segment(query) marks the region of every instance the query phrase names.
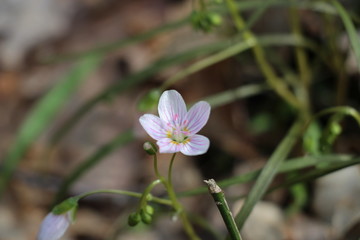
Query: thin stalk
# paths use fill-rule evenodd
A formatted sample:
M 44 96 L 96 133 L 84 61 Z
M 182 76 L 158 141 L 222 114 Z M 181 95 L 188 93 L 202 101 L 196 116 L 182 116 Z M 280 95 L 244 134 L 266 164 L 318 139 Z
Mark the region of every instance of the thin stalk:
M 167 181 L 164 182 L 164 183 L 173 207 L 179 216 L 182 221 L 184 228 L 185 231 L 192 240 L 200 240 L 200 239 L 196 234 L 188 219 L 187 215 L 184 210 L 182 205 L 181 204 L 178 200 L 175 192 L 172 185 Z
M 344 64 L 345 60 L 338 48 L 339 28 L 334 16 L 328 14 L 324 14 L 324 20 L 325 24 L 324 29 L 328 40 L 326 42 L 328 46 L 327 47 L 329 50 L 329 62 L 331 65 L 331 67 L 337 76 L 336 97 L 336 105 L 343 105 L 346 101 L 348 85 L 348 78 L 346 73 Z
M 311 79 L 311 71 L 308 62 L 307 56 L 304 48 L 300 46 L 295 46 L 295 54 L 300 76 L 301 83 L 298 88 L 299 89 L 298 93 L 298 98 L 302 103 L 304 114 L 307 114 L 309 119 L 310 111 L 309 97 L 308 90 L 310 85 Z M 295 8 L 290 8 L 290 22 L 293 34 L 297 37 L 302 37 L 300 21 L 298 10 Z
M 172 184 L 172 170 L 174 161 L 176 154 L 175 152 L 172 156 L 172 157 L 170 161 L 168 172 L 168 181 L 171 186 Z
M 208 180 L 204 180 L 204 182 L 208 185 L 209 191 L 213 198 L 221 214 L 230 236 L 232 240 L 242 240 L 241 236 L 234 219 L 229 207 L 225 198 L 224 192 L 222 190 L 216 183 L 214 179 L 210 179 Z
M 163 178 L 159 172 L 158 167 L 157 161 L 158 163 L 157 158 L 157 154 L 155 154 L 154 157 L 154 168 L 155 174 L 158 179 L 162 179 Z
M 293 94 L 277 75 L 267 60 L 263 49 L 258 43 L 256 36 L 249 30 L 245 30 L 246 25 L 240 14 L 234 1 L 232 0 L 226 0 L 227 6 L 233 19 L 235 26 L 239 32 L 243 32 L 243 37 L 247 42 L 255 43 L 252 49 L 257 62 L 268 83 L 275 91 L 280 96 L 289 104 L 296 108 L 300 108 L 301 104 L 299 102 Z
M 160 179 L 158 179 L 154 180 L 151 184 L 149 184 L 143 193 L 140 200 L 139 207 L 139 211 L 145 207 L 148 200 L 148 196 L 151 196 L 151 192 L 154 187 L 162 182 Z
M 79 199 L 87 197 L 91 195 L 103 193 L 107 193 L 114 194 L 124 195 L 132 197 L 141 198 L 143 194 L 135 192 L 122 190 L 108 189 L 99 189 L 101 190 L 96 190 L 87 192 L 79 195 L 75 197 L 75 198 Z M 147 200 L 150 201 L 161 204 L 165 205 L 172 206 L 172 202 L 170 200 L 156 197 L 150 195 Z
M 169 167 L 168 178 L 167 180 L 162 177 L 161 180 L 165 187 L 167 191 L 170 200 L 171 200 L 173 208 L 174 208 L 176 212 L 180 217 L 182 221 L 184 228 L 185 231 L 192 240 L 200 240 L 200 239 L 196 234 L 193 228 L 188 219 L 187 215 L 184 210 L 182 205 L 181 204 L 178 200 L 172 184 L 172 170 L 173 164 L 176 154 L 177 153 L 174 153 L 170 161 Z

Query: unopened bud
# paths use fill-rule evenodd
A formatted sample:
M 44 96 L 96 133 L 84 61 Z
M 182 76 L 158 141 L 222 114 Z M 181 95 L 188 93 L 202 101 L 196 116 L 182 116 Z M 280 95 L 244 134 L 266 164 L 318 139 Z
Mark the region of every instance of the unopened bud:
M 152 216 L 145 211 L 141 210 L 140 214 L 141 218 L 141 221 L 146 224 L 148 224 L 152 223 Z
M 150 155 L 154 155 L 156 154 L 158 150 L 155 144 L 151 142 L 145 142 L 143 146 L 144 150 Z
M 153 215 L 154 213 L 154 208 L 152 206 L 148 205 L 146 205 L 145 210 L 145 212 L 149 214 L 149 215 Z
M 133 213 L 131 213 L 128 218 L 128 225 L 132 227 L 137 225 L 141 220 L 141 218 L 139 214 L 135 212 Z

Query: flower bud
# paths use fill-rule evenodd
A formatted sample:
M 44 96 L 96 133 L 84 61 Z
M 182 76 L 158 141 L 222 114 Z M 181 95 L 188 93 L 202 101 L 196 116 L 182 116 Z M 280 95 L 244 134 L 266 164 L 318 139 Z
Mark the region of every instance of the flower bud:
M 141 221 L 146 224 L 150 224 L 152 221 L 152 216 L 145 211 L 143 210 L 140 211 Z
M 209 21 L 210 21 L 213 26 L 217 26 L 221 25 L 222 21 L 222 19 L 220 15 L 216 13 L 209 13 L 208 16 Z
M 46 216 L 41 225 L 38 235 L 37 240 L 57 240 L 61 238 L 68 228 L 71 222 L 71 218 L 69 212 L 58 215 L 53 214 L 55 213 L 50 213 Z
M 150 155 L 154 155 L 156 154 L 158 150 L 156 146 L 156 145 L 151 142 L 145 142 L 143 145 L 144 150 Z
M 154 213 L 154 208 L 152 206 L 148 205 L 146 205 L 145 210 L 145 212 L 149 214 L 149 215 L 153 215 Z
M 128 218 L 128 225 L 132 227 L 137 225 L 141 220 L 141 219 L 140 215 L 136 212 L 134 212 L 130 214 Z

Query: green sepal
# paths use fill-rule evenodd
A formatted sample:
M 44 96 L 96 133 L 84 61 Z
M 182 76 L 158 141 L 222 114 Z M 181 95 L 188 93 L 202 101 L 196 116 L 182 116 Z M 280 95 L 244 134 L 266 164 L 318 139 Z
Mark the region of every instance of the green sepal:
M 156 154 L 158 150 L 157 146 L 154 143 L 150 142 L 145 142 L 143 145 L 144 150 L 150 155 L 156 155 Z
M 52 213 L 56 215 L 60 215 L 65 213 L 71 211 L 71 215 L 72 221 L 75 217 L 75 213 L 77 209 L 79 199 L 77 198 L 72 197 L 65 200 L 59 204 L 55 206 L 52 210 Z

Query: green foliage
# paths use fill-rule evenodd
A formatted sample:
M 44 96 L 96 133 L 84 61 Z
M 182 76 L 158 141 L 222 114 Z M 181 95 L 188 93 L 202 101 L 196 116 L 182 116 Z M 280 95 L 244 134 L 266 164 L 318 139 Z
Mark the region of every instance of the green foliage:
M 19 130 L 16 138 L 11 148 L 3 161 L 3 166 L 0 171 L 0 197 L 4 190 L 9 180 L 22 158 L 30 146 L 38 137 L 42 133 L 47 129 L 59 112 L 64 104 L 67 103 L 72 94 L 74 93 L 83 81 L 87 78 L 90 73 L 96 69 L 101 60 L 98 56 L 90 56 L 78 62 L 68 74 L 41 99 L 31 111 Z
M 256 64 L 262 74 L 263 83 L 244 85 L 215 94 L 206 98 L 213 108 L 220 107 L 240 99 L 271 92 L 282 101 L 287 110 L 291 107 L 292 114 L 287 114 L 292 118 L 296 115 L 293 125 L 277 146 L 262 169 L 229 178 L 218 182 L 219 186 L 226 187 L 253 181 L 254 185 L 247 196 L 237 196 L 246 198 L 242 208 L 235 218 L 237 226 L 241 229 L 257 202 L 266 194 L 279 188 L 293 187 L 290 190 L 295 200 L 289 208 L 289 212 L 298 211 L 306 204 L 308 196 L 303 184 L 340 169 L 360 163 L 360 158 L 333 153 L 334 144 L 343 131 L 342 122 L 345 116 L 351 116 L 360 125 L 360 114 L 356 109 L 348 106 L 330 107 L 315 114 L 311 110 L 331 105 L 311 98 L 312 81 L 316 81 L 314 73 L 330 63 L 327 57 L 331 53 L 343 54 L 337 49 L 328 49 L 307 39 L 302 32 L 299 17 L 299 9 L 307 9 L 319 14 L 341 19 L 360 69 L 360 46 L 359 35 L 353 21 L 360 17 L 350 13 L 338 0 L 323 1 L 279 0 L 226 1 L 213 0 L 214 4 L 194 10 L 188 17 L 159 27 L 145 33 L 89 50 L 85 52 L 55 57 L 46 61 L 53 63 L 60 61 L 77 61 L 72 70 L 49 92 L 38 101 L 21 126 L 14 142 L 4 159 L 0 171 L 0 195 L 3 191 L 24 155 L 31 145 L 51 124 L 54 119 L 88 75 L 97 68 L 104 57 L 113 50 L 136 44 L 189 24 L 195 29 L 210 34 L 227 23 L 224 19 L 229 19 L 232 25 L 229 31 L 236 29 L 237 33 L 232 33 L 217 39 L 213 43 L 187 50 L 177 54 L 162 57 L 139 72 L 135 72 L 105 89 L 84 104 L 59 128 L 55 132 L 50 141 L 49 146 L 55 146 L 70 132 L 83 116 L 92 110 L 95 106 L 138 86 L 152 76 L 173 66 L 180 66 L 182 69 L 168 79 L 160 86 L 149 91 L 138 103 L 138 110 L 147 112 L 156 109 L 161 92 L 189 76 L 220 62 L 252 51 Z M 134 133 L 132 129 L 120 134 L 99 148 L 90 155 L 65 178 L 57 194 L 56 202 L 62 200 L 65 194 L 77 180 L 112 152 L 135 139 Z M 252 25 L 271 7 L 291 8 L 289 25 L 292 32 L 282 34 L 257 34 L 252 31 Z M 137 212 L 130 214 L 127 224 L 134 226 L 141 222 L 149 225 L 153 220 L 154 208 L 145 202 L 155 199 L 160 203 L 182 210 L 171 184 L 171 178 L 166 180 L 160 179 L 165 184 L 171 199 L 152 198 L 150 191 L 157 182 L 150 186 L 148 194 L 142 199 L 144 203 Z M 276 119 L 266 112 L 259 109 L 250 123 L 256 134 L 267 131 L 273 127 Z M 268 47 L 287 47 L 294 55 L 293 63 L 278 63 L 273 56 L 269 57 Z M 52 213 L 61 214 L 71 211 L 76 212 L 78 198 L 70 198 L 55 206 Z M 287 160 L 293 148 L 302 137 L 302 148 L 309 156 Z M 177 195 L 184 197 L 207 192 L 204 186 Z M 150 155 L 156 156 L 157 148 L 153 143 L 145 143 L 144 148 Z M 283 183 L 270 187 L 275 176 L 281 174 L 286 176 Z M 242 13 L 246 10 L 254 10 L 250 19 L 243 18 Z M 120 193 L 138 197 L 142 195 L 123 191 Z M 329 117 L 324 122 L 317 118 L 325 116 Z M 186 213 L 180 211 L 181 217 L 186 218 Z M 336 71 L 342 71 L 345 67 L 341 65 Z M 309 59 L 310 51 L 313 56 L 313 60 Z M 337 94 L 334 86 L 333 95 Z M 161 176 L 156 168 L 156 175 Z M 343 72 L 334 74 L 341 76 Z M 304 173 L 298 174 L 303 169 Z

